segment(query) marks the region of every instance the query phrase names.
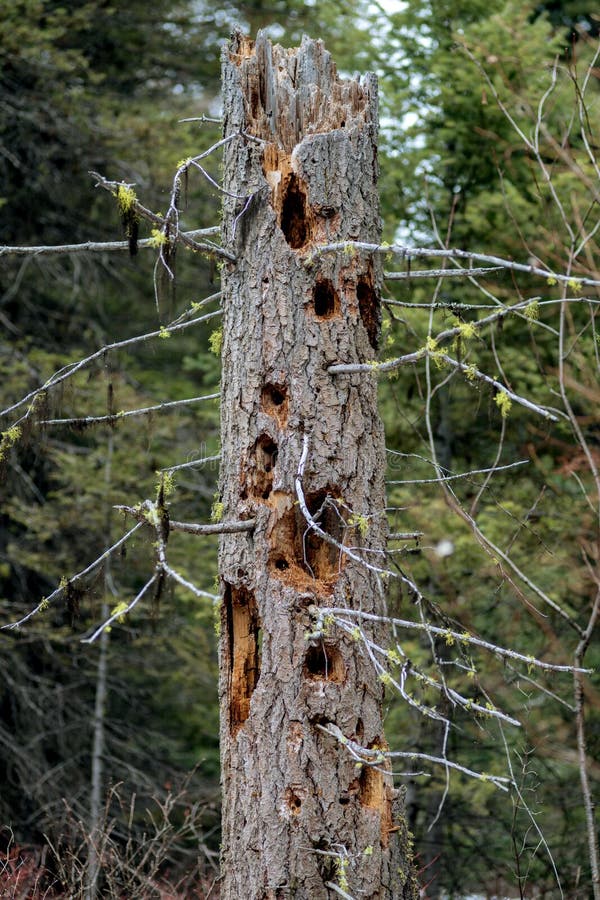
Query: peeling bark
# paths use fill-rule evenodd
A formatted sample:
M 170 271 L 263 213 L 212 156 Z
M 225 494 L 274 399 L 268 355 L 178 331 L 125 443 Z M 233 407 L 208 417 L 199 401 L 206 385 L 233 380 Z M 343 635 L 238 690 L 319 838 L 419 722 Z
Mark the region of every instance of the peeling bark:
M 318 900 L 338 896 L 329 882 L 344 888 L 353 897 L 416 899 L 418 893 L 411 865 L 403 813 L 395 798 L 391 777 L 384 770 L 357 767 L 345 750 L 316 726 L 332 722 L 364 747 L 383 747 L 382 686 L 358 642 L 332 628 L 322 641 L 306 640 L 312 626 L 307 607 L 325 601 L 381 613 L 384 602 L 377 576 L 308 529 L 294 490 L 305 435 L 310 445 L 302 483 L 308 511 L 328 535 L 374 562 L 385 545 L 384 494 L 385 451 L 374 377 L 357 374 L 330 375 L 326 367 L 335 363 L 363 363 L 374 359 L 380 324 L 380 272 L 376 261 L 360 254 L 318 255 L 319 243 L 344 240 L 379 241 L 380 225 L 377 190 L 377 86 L 375 76 L 343 82 L 322 43 L 304 39 L 300 48 L 286 51 L 259 35 L 255 43 L 237 32 L 223 55 L 225 134 L 246 133 L 226 146 L 223 239 L 237 259 L 223 270 L 224 326 L 222 392 L 222 498 L 225 519 L 255 519 L 254 531 L 221 536 L 220 571 L 223 593 L 220 652 L 221 743 L 223 791 L 223 898 Z M 369 527 L 358 529 L 356 516 Z

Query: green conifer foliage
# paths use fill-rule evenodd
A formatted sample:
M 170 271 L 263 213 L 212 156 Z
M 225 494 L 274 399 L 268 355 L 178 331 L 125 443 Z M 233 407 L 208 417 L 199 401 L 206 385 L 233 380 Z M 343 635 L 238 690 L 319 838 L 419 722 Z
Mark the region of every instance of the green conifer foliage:
M 414 0 L 393 17 L 382 94 L 389 110 L 383 196 L 395 238 L 419 245 L 460 247 L 536 264 L 555 272 L 569 271 L 573 242 L 569 227 L 583 240 L 596 223 L 589 177 L 591 167 L 577 119 L 577 95 L 594 52 L 593 12 L 583 4 L 506 4 L 500 9 L 481 3 L 425 3 Z M 524 468 L 495 474 L 485 492 L 479 494 L 485 475 L 451 481 L 453 492 L 487 536 L 574 616 L 584 622 L 595 590 L 581 548 L 594 546 L 597 524 L 582 492 L 594 492 L 592 473 L 571 426 L 563 420 L 551 428 L 469 378 L 431 364 L 429 392 L 424 371 L 404 370 L 381 390 L 389 423 L 388 444 L 416 456 L 390 459 L 390 482 L 435 478 L 424 415 L 428 413 L 437 460 L 451 475 L 524 459 Z M 583 808 L 575 764 L 572 711 L 520 682 L 528 705 L 523 729 L 505 732 L 524 797 L 536 797 L 540 826 L 553 854 L 538 851 L 539 835 L 525 839 L 532 822 L 519 798 L 512 809 L 490 787 L 475 791 L 455 778 L 441 815 L 436 815 L 446 785 L 443 776 L 409 788 L 414 828 L 432 884 L 427 893 L 504 890 L 498 860 L 511 857 L 520 884 L 555 891 L 555 864 L 567 895 L 588 897 L 589 883 L 579 867 L 587 852 Z M 500 303 L 524 302 L 524 314 L 504 317 L 487 333 L 455 341 L 453 352 L 475 368 L 500 375 L 518 392 L 550 407 L 560 406 L 557 330 L 557 282 L 493 273 L 482 281 L 488 296 L 466 280 L 388 282 L 389 296 L 407 306 L 389 307 L 388 358 L 424 347 L 428 335 L 454 327 L 474 327 Z M 409 571 L 426 592 L 442 623 L 449 617 L 480 633 L 494 633 L 534 654 L 552 645 L 568 657 L 575 645 L 575 635 L 555 614 L 537 616 L 504 580 L 501 561 L 482 551 L 465 521 L 459 521 L 437 485 L 390 484 L 389 505 L 410 512 L 409 525 L 400 511 L 394 529 L 423 531 L 422 547 L 405 557 Z M 567 305 L 568 395 L 588 447 L 596 448 L 597 363 L 595 306 Z M 488 770 L 498 741 L 497 729 L 481 724 L 449 736 L 454 752 L 464 749 L 474 768 Z M 514 672 L 465 655 L 464 686 L 487 683 L 511 707 L 507 692 L 519 683 Z M 443 746 L 443 729 L 401 708 L 396 712 L 400 735 L 408 728 L 415 744 L 435 754 Z M 573 265 L 568 297 L 582 295 L 576 276 L 599 272 L 597 239 L 591 239 Z M 543 105 L 543 127 L 539 129 L 540 159 L 551 175 L 550 185 L 525 139 L 534 137 L 540 104 L 556 73 L 556 84 Z M 589 700 L 589 757 L 596 758 L 597 703 Z M 432 651 L 428 639 L 405 645 L 411 660 L 423 663 Z M 592 76 L 586 97 L 592 119 L 598 103 L 598 80 Z M 439 711 L 463 722 L 451 704 L 439 701 Z M 571 703 L 569 681 L 556 688 L 563 702 Z M 442 660 L 452 655 L 441 639 L 435 649 Z M 574 47 L 567 28 L 577 25 L 579 38 Z M 437 554 L 447 540 L 451 551 Z M 406 615 L 407 597 L 398 600 Z

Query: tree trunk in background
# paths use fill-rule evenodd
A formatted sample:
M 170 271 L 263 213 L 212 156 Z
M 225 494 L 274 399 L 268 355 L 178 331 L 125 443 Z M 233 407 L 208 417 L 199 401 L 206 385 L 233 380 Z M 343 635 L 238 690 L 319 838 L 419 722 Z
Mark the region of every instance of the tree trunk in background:
M 377 576 L 308 529 L 294 483 L 306 441 L 309 451 L 301 485 L 310 511 L 326 533 L 376 563 L 385 544 L 384 489 L 385 452 L 374 377 L 362 374 L 329 375 L 327 367 L 334 363 L 363 362 L 374 359 L 380 324 L 379 272 L 372 258 L 355 253 L 315 254 L 315 245 L 344 240 L 378 241 L 380 234 L 377 187 L 377 86 L 375 76 L 342 82 L 321 43 L 305 39 L 299 49 L 286 51 L 259 35 L 255 43 L 237 32 L 223 54 L 225 136 L 246 132 L 226 145 L 223 240 L 238 260 L 223 271 L 222 496 L 224 519 L 255 518 L 254 532 L 222 536 L 220 554 L 222 592 L 220 681 L 223 800 L 223 900 L 292 898 L 315 900 L 345 895 L 375 898 L 416 898 L 404 819 L 389 776 L 381 769 L 357 766 L 344 747 L 318 727 L 331 722 L 365 747 L 384 747 L 381 685 L 360 643 L 333 628 L 317 641 L 306 639 L 314 626 L 308 608 L 317 605 L 349 606 L 382 613 L 385 603 Z
M 104 783 L 104 760 L 106 752 L 106 706 L 108 687 L 108 660 L 110 635 L 108 630 L 103 630 L 99 639 L 99 654 L 97 667 L 93 725 L 92 757 L 90 795 L 88 849 L 88 855 L 84 895 L 86 900 L 96 900 L 99 888 L 98 884 L 101 868 L 102 814 Z M 107 436 L 107 448 L 104 474 L 105 478 L 106 517 L 105 526 L 106 541 L 110 544 L 112 511 L 110 503 L 110 494 L 114 448 L 114 434 L 110 430 Z M 108 618 L 110 609 L 108 598 L 112 590 L 111 559 L 109 555 L 104 562 L 104 598 L 102 603 L 100 616 L 102 622 Z M 112 398 L 112 383 L 108 395 Z

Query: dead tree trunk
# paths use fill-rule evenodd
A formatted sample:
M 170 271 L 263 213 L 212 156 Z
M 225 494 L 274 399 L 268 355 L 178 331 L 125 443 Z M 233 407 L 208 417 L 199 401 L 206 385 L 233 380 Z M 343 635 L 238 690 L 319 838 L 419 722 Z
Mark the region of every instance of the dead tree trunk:
M 312 640 L 310 607 L 334 604 L 381 612 L 384 601 L 378 576 L 355 559 L 357 555 L 376 563 L 385 544 L 383 431 L 377 410 L 375 378 L 361 374 L 331 375 L 326 369 L 333 364 L 373 360 L 380 327 L 379 272 L 372 258 L 358 253 L 318 253 L 318 245 L 344 240 L 378 241 L 380 234 L 377 188 L 377 86 L 375 76 L 342 82 L 322 43 L 304 39 L 300 49 L 286 51 L 259 35 L 256 43 L 237 33 L 224 53 L 225 137 L 236 135 L 225 148 L 224 243 L 238 258 L 223 271 L 224 334 L 222 388 L 222 498 L 224 518 L 252 518 L 257 523 L 252 533 L 223 535 L 219 554 L 223 597 L 221 627 L 221 729 L 223 800 L 223 898 L 319 900 L 332 897 L 416 898 L 402 814 L 394 800 L 391 777 L 380 768 L 357 765 L 341 744 L 318 727 L 332 723 L 366 748 L 383 747 L 382 686 L 359 642 L 333 628 Z M 306 523 L 303 497 L 309 514 L 336 543 L 324 539 Z M 352 559 L 339 546 L 354 548 Z

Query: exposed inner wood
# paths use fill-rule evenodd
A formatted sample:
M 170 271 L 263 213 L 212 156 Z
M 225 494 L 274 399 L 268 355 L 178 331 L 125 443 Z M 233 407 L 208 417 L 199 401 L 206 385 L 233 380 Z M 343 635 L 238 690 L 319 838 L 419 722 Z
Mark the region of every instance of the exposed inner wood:
M 260 675 L 260 627 L 257 606 L 253 593 L 242 587 L 237 588 L 228 584 L 225 589 L 223 602 L 224 608 L 224 625 L 227 630 L 229 650 L 229 693 L 230 727 L 232 735 L 236 734 L 247 719 L 250 711 L 250 701 Z
M 279 148 L 274 142 L 266 146 L 263 157 L 263 172 L 272 192 L 272 205 L 277 215 L 279 225 L 289 246 L 295 250 L 301 249 L 314 239 L 315 216 L 308 203 L 306 187 L 294 170 L 291 155 Z
M 291 496 L 286 505 L 279 496 L 274 507 L 279 517 L 271 529 L 270 542 L 269 567 L 275 576 L 300 590 L 311 589 L 319 593 L 330 594 L 346 561 L 338 548 L 327 542 L 317 533 L 310 529 L 299 506 Z M 346 523 L 335 501 L 336 490 L 329 487 L 305 496 L 308 510 L 322 529 L 339 543 L 343 544 L 346 528 Z
M 261 410 L 276 420 L 280 428 L 284 428 L 287 422 L 289 407 L 289 398 L 286 386 L 284 384 L 270 383 L 266 383 L 261 392 Z
M 384 770 L 384 763 L 377 766 L 378 767 L 366 765 L 362 769 L 359 780 L 359 798 L 362 806 L 377 812 L 380 817 L 380 838 L 382 847 L 386 848 L 389 844 L 390 834 L 393 830 L 392 807 L 392 791 L 387 774 Z M 369 749 L 380 748 L 380 743 L 376 741 L 371 743 Z M 387 743 L 383 746 L 387 750 Z
M 302 807 L 302 796 L 306 791 L 300 786 L 295 786 L 286 788 L 285 797 L 285 801 L 292 816 L 296 816 L 300 814 Z
M 273 47 L 267 39 L 259 39 L 255 42 L 240 34 L 229 51 L 229 60 L 242 69 L 242 91 L 246 107 L 247 128 L 253 135 L 269 141 L 275 133 L 282 147 L 290 152 L 306 134 L 322 133 L 351 127 L 358 122 L 370 121 L 373 108 L 368 90 L 357 80 L 342 80 L 337 77 L 336 66 L 320 41 L 305 41 L 300 51 L 310 46 L 310 51 L 299 58 L 296 49 L 286 50 L 278 45 Z

